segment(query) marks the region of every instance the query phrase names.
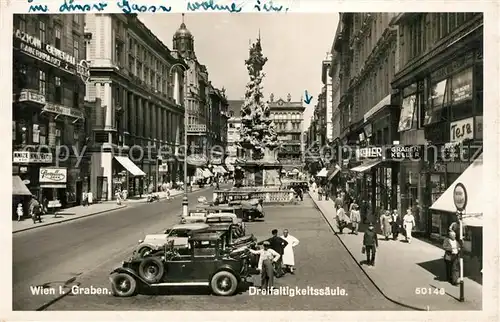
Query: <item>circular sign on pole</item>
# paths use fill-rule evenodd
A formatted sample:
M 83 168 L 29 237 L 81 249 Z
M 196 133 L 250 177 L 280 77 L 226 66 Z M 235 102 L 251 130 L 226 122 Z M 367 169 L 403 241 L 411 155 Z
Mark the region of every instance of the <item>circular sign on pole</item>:
M 462 183 L 457 183 L 454 189 L 453 196 L 454 204 L 458 211 L 462 211 L 466 209 L 467 203 L 467 191 L 465 187 Z

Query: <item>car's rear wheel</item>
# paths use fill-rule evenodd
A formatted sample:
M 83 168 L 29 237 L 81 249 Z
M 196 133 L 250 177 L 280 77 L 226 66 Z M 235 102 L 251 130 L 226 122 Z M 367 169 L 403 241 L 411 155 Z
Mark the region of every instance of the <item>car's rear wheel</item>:
M 119 273 L 112 276 L 111 280 L 111 284 L 112 292 L 114 296 L 123 297 L 128 297 L 134 295 L 137 289 L 137 283 L 134 277 L 128 274 L 124 273 Z
M 144 247 L 142 248 L 138 251 L 138 252 L 140 256 L 141 257 L 147 256 L 145 255 L 153 250 L 149 247 Z
M 233 273 L 226 271 L 219 271 L 212 277 L 210 285 L 213 293 L 219 296 L 228 296 L 232 295 L 236 292 L 238 284 L 238 280 Z
M 162 262 L 159 258 L 155 257 L 145 257 L 139 266 L 139 276 L 149 283 L 153 284 L 159 282 L 163 276 L 164 272 L 164 266 Z

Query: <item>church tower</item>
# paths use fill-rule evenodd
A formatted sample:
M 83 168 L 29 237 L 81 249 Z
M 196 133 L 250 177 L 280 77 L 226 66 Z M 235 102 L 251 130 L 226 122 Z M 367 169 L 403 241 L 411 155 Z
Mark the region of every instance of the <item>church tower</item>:
M 175 33 L 173 37 L 173 49 L 178 51 L 182 56 L 190 58 L 195 58 L 194 45 L 194 38 L 191 33 L 186 27 L 184 20 L 184 12 L 182 15 L 182 22 L 179 28 Z

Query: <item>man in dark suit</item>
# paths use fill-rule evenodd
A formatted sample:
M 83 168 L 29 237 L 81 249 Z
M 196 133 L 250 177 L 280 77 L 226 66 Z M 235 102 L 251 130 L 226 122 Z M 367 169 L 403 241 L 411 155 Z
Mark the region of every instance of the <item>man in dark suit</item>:
M 277 252 L 280 256 L 280 257 L 276 263 L 277 268 L 276 277 L 280 277 L 284 275 L 284 273 L 282 267 L 282 259 L 284 251 L 284 248 L 288 245 L 287 241 L 278 236 L 278 230 L 273 228 L 272 233 L 272 237 L 266 240 L 270 243 L 270 248 Z M 262 244 L 264 241 L 260 242 L 258 243 Z

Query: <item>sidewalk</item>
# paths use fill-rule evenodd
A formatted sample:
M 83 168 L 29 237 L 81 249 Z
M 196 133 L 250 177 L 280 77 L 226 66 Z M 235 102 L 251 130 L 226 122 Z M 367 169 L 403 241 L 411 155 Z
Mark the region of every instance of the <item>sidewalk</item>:
M 117 205 L 116 200 L 100 202 L 87 207 L 79 206 L 63 209 L 57 212 L 55 217 L 54 214 L 49 214 L 42 216 L 42 223 L 33 224 L 32 218 L 27 218 L 22 221 L 13 221 L 12 228 L 13 233 L 34 229 L 41 227 L 57 224 L 86 217 L 105 213 L 111 211 L 127 207 L 127 204 L 146 203 L 148 198 L 144 196 L 141 198 L 137 198 L 133 197 L 122 202 L 122 205 Z M 183 194 L 183 191 L 175 190 L 171 192 L 170 198 L 174 198 Z M 167 192 L 159 192 L 160 199 L 165 199 L 167 196 Z M 193 187 L 193 192 L 200 191 L 199 187 Z
M 404 242 L 404 237 L 400 236 L 398 241 L 391 240 L 387 241 L 379 234 L 379 247 L 376 254 L 376 267 L 371 267 L 363 264 L 366 260 L 366 255 L 361 253 L 363 232 L 356 235 L 348 234 L 349 228 L 344 229 L 344 233 L 340 235 L 336 223 L 336 213 L 333 199 L 318 201 L 316 193 L 310 192 L 309 194 L 318 208 L 350 254 L 381 292 L 390 300 L 411 307 L 423 310 L 482 310 L 482 286 L 469 278 L 464 277 L 465 301 L 459 303 L 459 287 L 440 280 L 444 273 L 443 250 L 426 242 L 413 238 L 411 244 Z M 441 289 L 445 289 L 445 295 L 438 294 Z M 420 294 L 427 293 L 423 295 L 417 295 L 415 290 L 420 290 Z

